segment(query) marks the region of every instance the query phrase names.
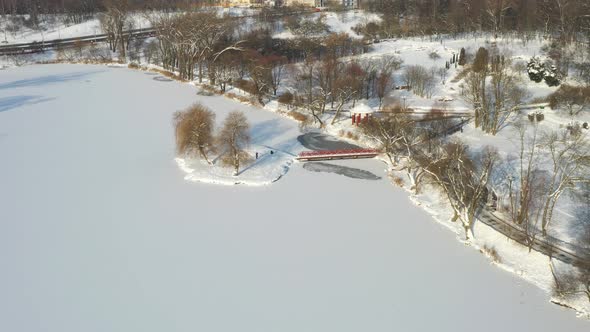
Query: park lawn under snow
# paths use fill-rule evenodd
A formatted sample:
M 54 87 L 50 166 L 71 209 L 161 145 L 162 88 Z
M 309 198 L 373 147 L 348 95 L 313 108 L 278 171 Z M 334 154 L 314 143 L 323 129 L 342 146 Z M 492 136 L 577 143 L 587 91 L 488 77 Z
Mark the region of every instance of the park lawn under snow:
M 352 30 L 352 29 L 360 24 L 366 24 L 370 22 L 377 22 L 381 21 L 380 16 L 376 14 L 367 12 L 360 10 L 354 11 L 332 12 L 318 12 L 306 16 L 306 19 L 311 20 L 316 20 L 322 15 L 325 19 L 325 23 L 331 33 L 347 33 L 354 38 L 361 38 L 363 37 Z M 285 28 L 274 34 L 273 38 L 285 39 L 289 39 L 297 37 L 291 31 Z
M 501 38 L 493 39 L 487 34 L 480 35 L 469 35 L 453 37 L 449 36 L 395 39 L 385 40 L 373 45 L 370 51 L 358 57 L 360 59 L 372 58 L 377 59 L 381 57 L 394 55 L 400 58 L 403 62 L 401 70 L 395 73 L 394 78 L 396 85 L 404 85 L 402 73 L 405 66 L 420 65 L 428 69 L 433 68 L 437 70 L 444 67 L 446 62 L 450 61 L 453 54 L 459 54 L 461 48 L 465 48 L 467 53 L 474 55 L 480 47 L 495 48 L 501 53 L 509 55 L 514 63 L 527 61 L 533 56 L 538 56 L 542 53 L 541 48 L 545 42 L 541 39 L 532 39 L 525 42 L 517 38 Z M 463 68 L 451 65 L 443 85 L 441 77 L 437 76 L 438 83 L 434 90 L 432 98 L 425 98 L 403 91 L 394 91 L 391 96 L 406 97 L 406 105 L 411 108 L 418 109 L 425 109 L 436 108 L 451 111 L 455 110 L 463 112 L 472 108 L 461 97 L 461 81 L 452 81 Z M 544 83 L 536 83 L 529 80 L 524 71 L 521 76 L 524 84 L 530 92 L 529 101 L 541 97 L 545 97 L 558 88 L 549 87 Z M 431 52 L 438 54 L 439 58 L 433 60 L 430 56 Z
M 492 266 L 485 257 L 453 240 L 453 235 L 432 221 L 428 214 L 412 204 L 405 192 L 391 185 L 387 179 L 360 180 L 329 173 L 308 172 L 297 162 L 281 180 L 268 187 L 224 186 L 187 182 L 174 160 L 174 137 L 170 121 L 172 113 L 198 100 L 216 111 L 218 122 L 229 110 L 243 110 L 255 129 L 252 135 L 287 130 L 283 141 L 294 141 L 296 124 L 283 117 L 218 97 L 197 96 L 192 85 L 154 80 L 152 75 L 122 68 L 79 65 L 44 65 L 2 70 L 0 77 L 0 184 L 0 267 L 0 330 L 7 331 L 353 331 L 472 331 L 524 330 L 541 331 L 588 331 L 589 321 L 574 318 L 573 312 L 549 303 L 546 292 Z M 382 175 L 386 165 L 374 160 L 341 161 L 336 163 Z M 281 135 L 265 134 L 272 143 Z

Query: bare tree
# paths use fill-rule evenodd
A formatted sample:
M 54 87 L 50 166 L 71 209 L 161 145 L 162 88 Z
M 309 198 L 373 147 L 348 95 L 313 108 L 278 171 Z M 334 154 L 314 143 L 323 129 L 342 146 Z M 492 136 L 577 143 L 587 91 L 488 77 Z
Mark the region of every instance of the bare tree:
M 556 109 L 565 108 L 570 116 L 576 116 L 580 113 L 590 108 L 590 87 L 576 87 L 568 85 L 562 85 L 559 89 L 550 96 L 549 100 L 551 108 Z
M 318 64 L 312 57 L 307 57 L 296 73 L 298 83 L 304 92 L 304 99 L 305 107 L 311 114 L 315 122 L 319 123 L 320 128 L 324 126 L 322 118 L 329 95 L 330 91 L 323 89 L 320 83 L 320 87 L 316 87 L 315 81 L 326 79 L 322 75 L 322 71 L 318 69 Z
M 281 83 L 285 73 L 285 69 L 287 62 L 286 57 L 277 56 L 273 56 L 269 61 L 273 66 L 271 70 L 271 84 L 273 93 L 276 97 L 277 91 Z
M 486 84 L 486 78 L 488 73 L 489 53 L 485 48 L 480 48 L 477 52 L 471 71 L 465 79 L 465 84 L 462 85 L 462 94 L 465 100 L 473 106 L 474 110 L 474 124 L 476 128 L 481 127 L 484 120 L 484 115 L 487 111 Z
M 509 177 L 509 190 L 510 210 L 513 221 L 520 225 L 524 232 L 525 238 L 525 242 L 530 252 L 536 240 L 540 233 L 540 229 L 539 225 L 542 219 L 543 203 L 543 198 L 546 190 L 547 180 L 547 173 L 540 168 L 540 155 L 538 151 L 538 127 L 537 123 L 533 124 L 532 129 L 532 133 L 529 132 L 527 124 L 523 122 L 516 125 L 519 131 L 520 143 L 517 171 L 519 181 L 516 184 L 511 174 Z
M 149 64 L 156 63 L 160 63 L 161 60 L 160 57 L 159 49 L 158 44 L 156 41 L 149 41 L 145 46 L 143 51 L 144 53 L 145 61 Z
M 234 79 L 236 79 L 238 75 L 238 71 L 239 61 L 234 54 L 230 53 L 225 53 L 218 58 L 216 62 L 216 66 L 217 84 L 219 85 L 221 92 L 225 92 L 227 85 L 232 83 Z
M 252 50 L 246 54 L 248 58 L 247 67 L 250 78 L 253 84 L 256 96 L 260 104 L 264 105 L 264 96 L 269 93 L 273 85 L 273 65 L 269 58 L 264 56 L 255 50 Z
M 129 10 L 130 6 L 128 0 L 105 0 L 104 3 L 106 10 L 100 18 L 100 22 L 103 32 L 109 36 L 109 43 L 113 52 L 119 49 L 121 58 L 126 58 L 126 40 L 124 34 L 124 29 L 129 23 Z
M 371 117 L 368 122 L 363 123 L 362 126 L 363 133 L 368 137 L 378 143 L 382 152 L 386 154 L 392 166 L 393 165 L 397 165 L 398 153 L 400 149 L 400 143 L 404 138 L 402 128 L 412 125 L 410 123 L 404 116 L 404 118 L 397 116 L 390 116 L 382 118 Z
M 378 65 L 377 62 L 371 59 L 366 59 L 359 63 L 362 69 L 363 76 L 364 82 L 364 88 L 363 86 L 365 98 L 368 99 L 374 95 L 374 83 L 376 79 L 377 75 L 377 69 Z
M 484 113 L 482 127 L 485 131 L 494 135 L 505 126 L 511 115 L 518 110 L 527 95 L 527 91 L 521 87 L 522 83 L 519 78 L 511 69 L 511 63 L 503 55 L 494 57 L 491 62 L 491 82 L 489 90 L 486 94 L 488 111 Z
M 179 15 L 173 15 L 165 13 L 160 13 L 151 17 L 150 20 L 157 34 L 163 66 L 169 70 L 178 69 L 181 79 L 193 80 L 196 66 L 198 65 L 199 82 L 202 82 L 204 69 L 207 68 L 210 84 L 215 85 L 217 76 L 215 61 L 228 50 L 242 50 L 234 44 L 229 46 L 225 45 L 220 41 L 231 31 L 231 23 L 228 19 L 220 18 L 214 12 L 190 12 Z
M 432 165 L 436 165 L 444 156 L 440 149 L 425 148 L 425 146 L 440 146 L 441 143 L 438 138 L 431 134 L 433 129 L 423 130 L 410 123 L 400 127 L 402 139 L 399 143 L 401 149 L 399 154 L 404 159 L 403 168 L 407 175 L 415 194 L 420 193 L 420 185 L 424 177 L 428 174 L 427 171 Z
M 207 153 L 215 150 L 213 131 L 215 115 L 211 110 L 200 104 L 194 104 L 184 111 L 174 112 L 174 124 L 176 135 L 177 152 L 180 154 L 192 154 L 198 152 L 201 157 L 210 163 Z
M 522 85 L 518 76 L 511 69 L 511 62 L 503 55 L 490 56 L 486 48 L 479 48 L 471 71 L 466 78 L 462 86 L 462 97 L 474 107 L 474 123 L 477 128 L 480 128 L 487 133 L 495 135 L 507 124 L 510 118 L 518 109 L 527 96 L 527 91 L 521 87 Z M 490 81 L 488 75 L 492 76 Z
M 484 149 L 473 158 L 469 157 L 467 146 L 460 142 L 453 142 L 446 144 L 443 148 L 443 158 L 438 162 L 432 165 L 426 170 L 447 197 L 450 204 L 454 212 L 453 221 L 460 219 L 467 239 L 478 212 L 487 196 L 488 191 L 487 187 L 488 183 L 499 157 L 497 152 L 493 149 L 489 147 Z
M 562 194 L 567 190 L 574 189 L 576 183 L 589 182 L 588 171 L 590 167 L 590 150 L 585 135 L 572 135 L 567 129 L 560 133 L 556 132 L 549 133 L 543 140 L 543 145 L 549 150 L 551 158 L 551 176 L 547 189 L 543 211 L 542 222 L 542 229 L 543 235 L 546 235 L 549 225 L 551 221 L 554 208 Z
M 391 72 L 383 70 L 378 75 L 376 81 L 376 93 L 379 99 L 379 109 L 382 109 L 383 99 L 390 90 L 392 85 L 393 85 L 393 81 Z
M 532 134 L 528 135 L 528 127 L 526 123 L 518 123 L 516 126 L 519 131 L 520 145 L 518 160 L 518 177 L 519 183 L 517 185 L 512 182 L 512 176 L 509 180 L 509 196 L 511 208 L 511 214 L 513 219 L 517 224 L 526 225 L 530 225 L 531 214 L 533 202 L 535 195 L 535 175 L 539 173 L 537 166 L 539 157 L 537 152 L 538 138 L 538 127 L 536 123 L 533 125 Z M 537 222 L 536 217 L 534 222 L 535 226 Z
M 351 84 L 351 77 L 348 75 L 344 75 L 340 77 L 333 83 L 334 87 L 333 97 L 337 102 L 336 108 L 336 112 L 332 120 L 331 124 L 334 124 L 338 118 L 345 104 L 349 102 L 354 96 L 357 92 L 354 84 Z
M 402 78 L 405 84 L 416 94 L 422 97 L 431 97 L 434 87 L 434 77 L 432 73 L 427 70 L 422 66 L 418 65 L 406 66 L 402 76 Z
M 502 31 L 504 23 L 504 19 L 505 13 L 509 8 L 509 0 L 487 0 L 487 8 L 486 13 L 492 24 L 492 29 L 494 33 L 495 38 L 497 38 L 498 34 Z
M 234 175 L 238 176 L 241 162 L 248 159 L 248 155 L 245 149 L 250 141 L 250 136 L 249 132 L 250 128 L 246 117 L 242 112 L 234 111 L 229 113 L 224 122 L 218 137 L 219 145 L 224 151 L 225 155 L 222 159 L 225 164 L 234 167 Z

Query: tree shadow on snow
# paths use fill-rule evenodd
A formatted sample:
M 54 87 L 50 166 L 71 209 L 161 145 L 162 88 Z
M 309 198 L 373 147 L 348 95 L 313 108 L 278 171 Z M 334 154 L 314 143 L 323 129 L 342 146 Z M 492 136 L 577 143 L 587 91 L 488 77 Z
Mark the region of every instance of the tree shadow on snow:
M 103 71 L 93 71 L 91 72 L 80 72 L 61 75 L 51 75 L 21 80 L 5 83 L 0 84 L 0 90 L 17 88 L 30 87 L 37 87 L 46 85 L 51 84 L 69 82 L 69 81 L 78 80 L 94 74 L 102 72 Z
M 44 98 L 40 96 L 14 96 L 10 97 L 0 98 L 0 112 L 8 111 L 16 108 L 28 105 L 33 105 L 53 100 L 56 98 Z
M 286 131 L 290 129 L 288 126 L 282 125 L 280 119 L 272 119 L 274 120 L 269 120 L 258 123 L 251 127 L 250 134 L 251 132 L 251 142 L 254 144 L 261 144 L 266 143 L 271 140 L 281 135 Z

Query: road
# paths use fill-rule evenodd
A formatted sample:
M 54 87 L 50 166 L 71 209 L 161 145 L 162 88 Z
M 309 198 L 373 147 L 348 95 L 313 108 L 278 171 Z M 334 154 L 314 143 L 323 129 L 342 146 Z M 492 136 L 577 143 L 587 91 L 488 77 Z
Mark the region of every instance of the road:
M 532 242 L 531 248 L 536 251 L 571 265 L 584 268 L 590 268 L 590 252 L 584 249 L 551 237 L 542 237 L 539 235 L 533 239 L 529 238 L 524 230 L 506 221 L 495 214 L 486 205 L 482 210 L 478 218 L 482 222 L 511 239 L 527 247 Z

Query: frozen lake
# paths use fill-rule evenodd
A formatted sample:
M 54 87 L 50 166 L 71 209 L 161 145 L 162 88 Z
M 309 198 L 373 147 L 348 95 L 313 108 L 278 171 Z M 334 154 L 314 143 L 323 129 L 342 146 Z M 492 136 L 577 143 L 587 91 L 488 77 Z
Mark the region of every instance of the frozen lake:
M 456 241 L 455 236 L 410 202 L 405 192 L 391 185 L 383 174 L 384 165 L 372 160 L 337 163 L 346 167 L 360 168 L 383 178 L 370 180 L 355 179 L 333 173 L 308 171 L 296 163 L 283 179 L 268 187 L 218 186 L 186 182 L 174 161 L 174 143 L 170 114 L 198 100 L 217 110 L 219 121 L 229 110 L 244 109 L 263 141 L 271 145 L 294 146 L 298 133 L 297 124 L 266 111 L 258 110 L 218 97 L 196 96 L 194 86 L 157 80 L 151 75 L 127 69 L 79 65 L 46 65 L 0 71 L 0 331 L 20 332 L 163 331 L 294 331 L 570 331 L 589 331 L 590 322 L 575 318 L 574 312 L 551 304 L 543 291 L 489 264 L 484 256 Z

